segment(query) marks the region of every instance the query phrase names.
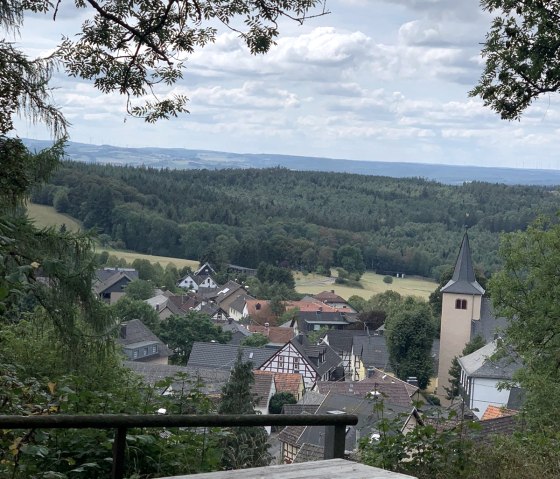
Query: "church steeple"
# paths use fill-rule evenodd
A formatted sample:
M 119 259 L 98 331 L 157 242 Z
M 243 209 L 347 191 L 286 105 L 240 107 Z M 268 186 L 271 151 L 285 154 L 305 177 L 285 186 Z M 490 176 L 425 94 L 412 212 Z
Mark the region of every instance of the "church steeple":
M 477 281 L 475 276 L 471 254 L 468 236 L 467 232 L 465 231 L 460 250 L 455 266 L 454 272 L 451 279 L 440 291 L 444 293 L 451 293 L 475 295 L 483 295 L 485 291 Z

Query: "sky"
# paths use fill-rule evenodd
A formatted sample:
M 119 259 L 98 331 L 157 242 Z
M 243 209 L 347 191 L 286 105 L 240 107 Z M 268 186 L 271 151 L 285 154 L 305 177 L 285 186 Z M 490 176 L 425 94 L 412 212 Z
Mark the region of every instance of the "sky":
M 53 79 L 55 101 L 71 122 L 70 137 L 71 141 L 129 147 L 165 147 L 212 150 L 240 153 L 268 153 L 372 161 L 385 161 L 527 168 L 560 169 L 560 96 L 552 95 L 542 98 L 527 110 L 520 121 L 508 122 L 467 94 L 476 84 L 483 66 L 479 51 L 493 17 L 480 9 L 479 0 L 327 0 L 330 14 L 309 20 L 305 24 L 283 23 L 277 43 L 266 55 L 252 56 L 235 32 L 221 31 L 215 43 L 195 52 L 188 60 L 184 78 L 172 88 L 160 93 L 179 92 L 189 97 L 189 114 L 153 125 L 127 116 L 124 97 L 99 93 L 91 84 L 57 73 Z M 67 0 L 54 23 L 51 16 L 33 15 L 27 17 L 17 42 L 29 55 L 44 55 L 51 51 L 65 34 L 70 36 L 78 32 L 84 13 L 73 8 Z M 45 139 L 49 136 L 43 129 L 20 120 L 17 124 L 17 134 L 22 137 Z

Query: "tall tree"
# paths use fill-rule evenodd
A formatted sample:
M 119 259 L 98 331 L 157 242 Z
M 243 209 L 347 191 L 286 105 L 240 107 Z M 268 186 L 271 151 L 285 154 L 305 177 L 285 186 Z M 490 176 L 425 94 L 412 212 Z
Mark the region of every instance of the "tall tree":
M 482 55 L 485 60 L 485 68 L 478 85 L 470 92 L 472 96 L 480 96 L 486 105 L 491 107 L 504 119 L 518 119 L 526 108 L 540 95 L 560 91 L 560 1 L 556 0 L 539 1 L 511 0 L 482 0 L 481 4 L 484 9 L 496 15 L 483 47 Z
M 200 341 L 205 342 L 216 341 L 222 343 L 227 343 L 231 338 L 231 333 L 223 331 L 220 326 L 214 324 L 207 315 L 194 311 L 190 311 L 186 316 L 178 316 L 174 315 L 160 323 L 160 338 L 175 352 L 171 359 L 174 364 L 181 364 L 186 365 L 194 342 Z
M 490 279 L 490 288 L 496 313 L 510 319 L 504 338 L 504 345 L 513 349 L 522 358 L 524 366 L 517 378 L 527 392 L 526 413 L 531 424 L 539 428 L 553 427 L 560 418 L 560 413 L 553 400 L 560 392 L 560 306 L 560 289 L 558 285 L 558 276 L 560 269 L 560 224 L 542 218 L 523 232 L 508 234 L 503 237 L 500 251 L 504 261 L 504 268 Z
M 391 364 L 397 376 L 404 380 L 411 376 L 416 377 L 420 388 L 426 388 L 433 372 L 433 359 L 431 355 L 431 350 L 435 336 L 434 324 L 430 306 L 426 302 L 412 298 L 407 298 L 396 308 L 390 309 L 385 328 Z
M 244 468 L 266 466 L 270 464 L 272 458 L 268 450 L 267 434 L 264 428 L 254 427 L 237 427 L 231 429 L 224 440 L 223 447 L 222 465 L 226 469 L 240 469 Z M 255 399 L 250 391 L 254 381 L 253 366 L 251 362 L 243 362 L 241 349 L 240 349 L 230 377 L 223 389 L 220 405 L 218 410 L 219 414 L 256 414 L 254 407 Z

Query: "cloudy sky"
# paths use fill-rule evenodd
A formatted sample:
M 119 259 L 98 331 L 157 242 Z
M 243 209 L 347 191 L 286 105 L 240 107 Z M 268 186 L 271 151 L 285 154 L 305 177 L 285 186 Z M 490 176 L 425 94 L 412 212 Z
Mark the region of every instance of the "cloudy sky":
M 553 95 L 542 99 L 528 110 L 520 122 L 505 122 L 475 99 L 468 97 L 468 92 L 476 83 L 482 69 L 479 49 L 492 18 L 481 11 L 477 0 L 328 0 L 329 15 L 313 19 L 303 25 L 285 24 L 275 47 L 265 56 L 251 56 L 234 32 L 222 32 L 215 43 L 196 53 L 189 59 L 183 81 L 173 89 L 188 96 L 190 114 L 154 125 L 126 117 L 124 97 L 100 94 L 87 83 L 57 75 L 54 79 L 56 101 L 72 123 L 71 141 L 132 147 L 152 146 L 203 149 L 247 153 L 274 153 L 348 159 L 560 169 L 560 98 Z M 30 54 L 44 54 L 59 41 L 62 34 L 70 35 L 78 31 L 80 22 L 74 9 L 67 9 L 53 22 L 51 17 L 30 16 L 18 41 Z M 46 138 L 46 133 L 37 127 L 20 122 L 17 129 L 20 136 Z

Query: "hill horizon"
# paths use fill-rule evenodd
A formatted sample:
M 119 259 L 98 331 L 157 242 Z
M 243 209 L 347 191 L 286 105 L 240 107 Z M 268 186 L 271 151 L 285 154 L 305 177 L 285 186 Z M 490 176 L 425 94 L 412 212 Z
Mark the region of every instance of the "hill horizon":
M 237 169 L 281 167 L 297 171 L 313 171 L 347 173 L 398 178 L 422 178 L 446 184 L 455 185 L 476 181 L 514 185 L 527 185 L 550 186 L 560 185 L 560 170 L 493 167 L 405 162 L 369 161 L 259 153 L 236 153 L 208 150 L 179 148 L 141 147 L 136 148 L 89 144 L 69 141 L 66 147 L 67 159 L 89 163 L 140 166 L 163 169 Z M 42 149 L 53 143 L 47 140 L 24 139 L 26 146 L 32 149 Z

